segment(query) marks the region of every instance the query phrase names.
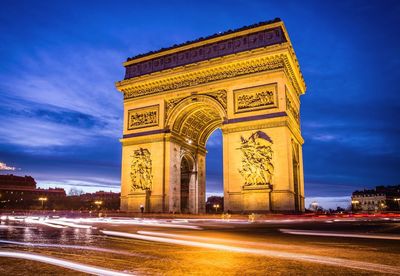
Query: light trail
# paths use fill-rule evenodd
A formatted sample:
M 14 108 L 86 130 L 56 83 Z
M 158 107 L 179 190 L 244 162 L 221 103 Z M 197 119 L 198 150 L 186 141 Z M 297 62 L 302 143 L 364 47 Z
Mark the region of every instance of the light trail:
M 136 257 L 155 258 L 157 257 L 155 257 L 142 255 L 143 254 L 132 253 L 124 251 L 119 250 L 115 250 L 104 248 L 85 246 L 74 245 L 52 244 L 37 243 L 21 242 L 6 240 L 0 240 L 0 244 L 6 244 L 23 246 L 32 247 L 53 248 L 72 249 L 84 250 L 108 253 L 123 255 Z
M 226 239 L 206 237 L 202 237 L 190 235 L 174 234 L 161 232 L 151 231 L 137 231 L 138 234 L 163 237 L 183 239 L 190 240 L 194 240 L 208 242 L 212 241 L 214 242 L 232 244 L 236 244 L 250 246 L 259 246 L 268 247 L 281 248 L 285 248 L 294 249 L 292 248 L 301 249 L 305 249 L 307 248 L 303 246 L 291 245 L 285 245 L 273 243 L 259 242 L 245 241 L 233 239 Z
M 285 229 L 279 229 L 282 233 L 296 235 L 302 235 L 317 236 L 338 237 L 362 238 L 367 239 L 374 239 L 395 240 L 400 240 L 400 236 L 377 235 L 361 234 L 346 233 L 330 232 L 313 231 L 309 230 L 305 230 Z
M 57 225 L 66 226 L 74 228 L 88 229 L 93 227 L 90 225 L 83 225 L 70 222 L 65 221 L 61 219 L 55 219 L 57 220 L 51 219 L 50 219 L 46 221 L 48 221 L 48 223 Z
M 86 225 L 95 223 L 100 224 L 108 224 L 129 225 L 150 226 L 170 228 L 188 229 L 197 230 L 201 230 L 202 228 L 198 226 L 194 225 L 186 225 L 190 222 L 187 220 L 172 220 L 169 222 L 165 220 L 147 219 L 141 219 L 137 218 L 133 219 L 123 219 L 101 218 L 71 218 L 59 217 L 55 218 L 31 216 L 21 216 L 17 217 L 11 216 L 2 216 L 2 219 L 12 221 L 18 221 L 36 224 L 40 224 L 56 228 L 72 227 L 73 228 L 83 228 L 85 229 L 92 228 L 92 225 Z
M 179 224 L 175 222 L 168 223 L 161 220 L 153 220 L 125 219 L 124 220 L 120 219 L 86 219 L 82 218 L 77 220 L 80 222 L 87 223 L 112 224 L 125 225 L 155 226 L 158 227 L 174 228 L 187 229 L 197 230 L 201 230 L 202 228 L 198 226 L 194 225 L 191 225 Z
M 0 225 L 0 228 L 11 229 L 37 229 L 37 227 L 18 226 L 10 225 Z
M 181 245 L 227 251 L 239 253 L 243 253 L 261 255 L 276 258 L 280 258 L 298 261 L 303 261 L 327 265 L 330 265 L 354 269 L 358 269 L 383 273 L 388 273 L 400 275 L 400 267 L 396 267 L 387 265 L 358 261 L 329 257 L 295 253 L 284 252 L 280 251 L 263 249 L 245 248 L 227 245 L 207 243 L 203 242 L 184 240 L 161 237 L 144 235 L 113 231 L 100 231 L 104 234 L 110 236 L 120 237 L 143 240 L 157 242 Z
M 0 257 L 16 258 L 40 262 L 49 264 L 69 269 L 86 273 L 94 275 L 111 276 L 122 276 L 133 275 L 127 273 L 116 271 L 98 267 L 87 265 L 80 263 L 64 260 L 47 256 L 37 254 L 20 252 L 8 251 L 0 251 Z
M 188 225 L 188 220 L 173 220 L 170 222 L 163 220 L 159 220 L 151 219 L 153 220 L 143 219 L 118 219 L 90 218 L 54 218 L 31 216 L 18 217 L 10 216 L 5 217 L 1 217 L 9 221 L 13 221 L 24 222 L 32 224 L 39 224 L 55 228 L 63 228 L 67 227 L 87 229 L 94 227 L 89 224 L 107 224 L 130 225 L 134 225 L 154 227 L 174 228 L 181 229 L 202 230 L 202 228 L 198 226 L 194 225 Z
M 29 217 L 28 217 L 24 220 L 26 223 L 37 224 L 48 226 L 53 228 L 57 228 L 62 229 L 60 228 L 65 228 L 65 226 L 50 224 L 52 223 L 48 223 L 43 220 L 31 218 Z

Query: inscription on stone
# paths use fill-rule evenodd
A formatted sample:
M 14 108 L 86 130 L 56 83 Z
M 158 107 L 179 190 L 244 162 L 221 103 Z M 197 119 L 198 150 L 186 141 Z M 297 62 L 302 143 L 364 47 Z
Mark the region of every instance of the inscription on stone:
M 157 126 L 159 123 L 159 107 L 160 106 L 156 105 L 154 106 L 146 107 L 142 108 L 132 109 L 128 111 L 128 130 L 131 130 L 146 127 Z
M 268 85 L 246 88 L 234 91 L 235 113 L 245 112 L 257 110 L 277 107 L 277 102 L 276 98 L 277 90 L 277 84 L 268 84 Z

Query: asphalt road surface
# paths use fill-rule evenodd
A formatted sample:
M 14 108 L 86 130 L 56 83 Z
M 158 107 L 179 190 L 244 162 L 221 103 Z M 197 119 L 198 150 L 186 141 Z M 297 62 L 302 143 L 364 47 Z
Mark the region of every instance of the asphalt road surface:
M 400 275 L 400 217 L 329 218 L 282 217 L 267 219 L 257 219 L 253 222 L 246 219 L 174 219 L 108 218 L 66 218 L 54 217 L 2 216 L 0 227 L 0 275 L 190 275 L 381 275 Z

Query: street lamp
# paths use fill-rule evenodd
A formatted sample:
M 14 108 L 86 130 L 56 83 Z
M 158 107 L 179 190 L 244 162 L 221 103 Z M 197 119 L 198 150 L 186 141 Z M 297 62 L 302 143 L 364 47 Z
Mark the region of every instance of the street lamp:
M 217 211 L 220 206 L 219 204 L 214 204 L 213 207 L 215 208 L 215 212 L 217 212 Z
M 38 200 L 41 201 L 42 209 L 44 209 L 44 202 L 47 201 L 47 197 L 39 197 Z
M 94 204 L 97 206 L 98 210 L 100 207 L 103 203 L 104 202 L 100 200 L 96 200 L 95 202 L 94 200 Z
M 397 202 L 398 208 L 400 211 L 400 198 L 396 198 L 392 199 L 396 202 Z

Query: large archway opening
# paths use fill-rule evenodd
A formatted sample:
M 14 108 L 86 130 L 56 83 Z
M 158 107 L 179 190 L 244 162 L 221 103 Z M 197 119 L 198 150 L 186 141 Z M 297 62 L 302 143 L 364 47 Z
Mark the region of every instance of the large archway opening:
M 174 107 L 169 115 L 167 120 L 171 133 L 171 138 L 175 146 L 173 152 L 174 156 L 179 154 L 179 167 L 180 171 L 177 176 L 178 182 L 172 191 L 179 191 L 178 193 L 172 192 L 171 196 L 174 202 L 174 206 L 179 206 L 176 211 L 183 213 L 204 213 L 206 210 L 206 180 L 208 184 L 210 193 L 221 195 L 223 193 L 222 174 L 222 133 L 220 129 L 226 116 L 224 107 L 215 99 L 207 95 L 194 95 L 182 100 L 179 104 Z M 221 210 L 223 204 L 219 204 Z M 206 147 L 207 140 L 209 147 Z
M 223 211 L 223 159 L 222 136 L 222 132 L 219 127 L 212 132 L 207 141 L 206 146 L 207 151 L 206 166 L 206 213 L 214 213 Z
M 181 187 L 180 191 L 181 199 L 181 213 L 188 213 L 189 211 L 189 193 L 190 173 L 189 161 L 184 156 L 181 161 Z

